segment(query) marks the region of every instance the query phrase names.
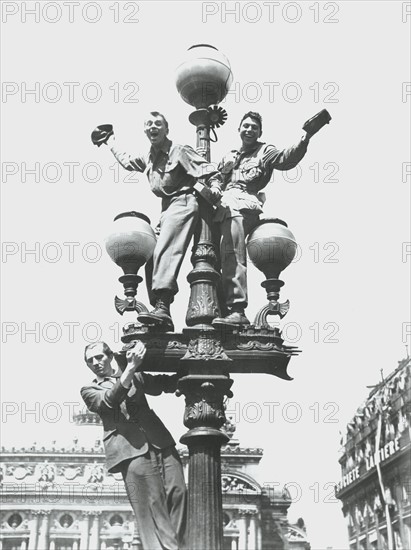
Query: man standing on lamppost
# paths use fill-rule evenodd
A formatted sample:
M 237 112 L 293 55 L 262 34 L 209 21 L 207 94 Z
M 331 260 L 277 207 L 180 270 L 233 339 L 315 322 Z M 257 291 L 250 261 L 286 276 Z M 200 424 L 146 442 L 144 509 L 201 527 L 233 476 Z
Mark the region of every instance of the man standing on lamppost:
M 221 204 L 215 215 L 215 221 L 219 224 L 222 286 L 228 312 L 227 316 L 214 319 L 211 325 L 223 327 L 237 327 L 251 325 L 244 312 L 248 302 L 246 252 L 245 238 L 257 224 L 266 197 L 261 191 L 269 182 L 274 169 L 287 170 L 294 168 L 306 154 L 307 146 L 311 136 L 307 131 L 297 144 L 287 149 L 279 150 L 274 146 L 258 141 L 262 134 L 262 116 L 255 112 L 248 112 L 243 116 L 238 129 L 241 141 L 240 150 L 233 150 L 223 158 L 219 166 L 223 179 L 223 193 Z
M 197 178 L 202 178 L 209 187 L 212 195 L 217 201 L 221 194 L 221 177 L 215 168 L 189 146 L 176 144 L 168 138 L 168 123 L 163 114 L 153 110 L 145 120 L 144 131 L 152 146 L 147 155 L 133 156 L 118 150 L 112 131 L 101 135 L 97 144 L 106 143 L 120 164 L 127 170 L 142 172 L 146 171 L 153 193 L 162 199 L 162 208 L 160 222 L 158 228 L 158 237 L 153 256 L 153 270 L 151 288 L 154 309 L 149 313 L 145 312 L 138 314 L 138 320 L 144 324 L 152 324 L 170 330 L 175 330 L 170 313 L 170 305 L 178 291 L 177 278 L 185 253 L 189 245 L 199 219 L 199 208 L 193 187 Z

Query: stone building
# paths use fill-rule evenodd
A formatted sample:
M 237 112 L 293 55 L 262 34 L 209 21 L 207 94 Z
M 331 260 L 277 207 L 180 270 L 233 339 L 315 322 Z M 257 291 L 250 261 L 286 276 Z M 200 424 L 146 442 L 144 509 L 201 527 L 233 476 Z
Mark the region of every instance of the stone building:
M 343 513 L 347 521 L 350 550 L 407 550 L 411 548 L 411 493 L 410 421 L 411 403 L 410 357 L 398 363 L 398 368 L 373 388 L 365 401 L 358 407 L 355 415 L 348 425 L 341 458 L 342 479 L 336 488 L 336 496 L 343 502 Z
M 81 441 L 77 438 L 69 448 L 58 447 L 56 443 L 49 448 L 34 445 L 28 448 L 2 449 L 0 468 L 1 477 L 2 509 L 0 523 L 0 550 L 132 550 L 141 548 L 132 511 L 125 492 L 121 474 L 109 474 L 105 468 L 99 417 L 87 411 L 76 416 L 76 423 L 84 427 Z M 287 514 L 292 499 L 287 491 L 259 485 L 254 479 L 263 453 L 261 449 L 242 448 L 234 437 L 235 427 L 229 422 L 224 426 L 231 440 L 222 450 L 222 479 L 224 526 L 224 550 L 309 550 L 304 523 L 301 518 L 295 526 L 288 523 Z M 184 448 L 180 452 L 187 475 L 188 454 Z M 91 447 L 82 442 L 96 441 Z

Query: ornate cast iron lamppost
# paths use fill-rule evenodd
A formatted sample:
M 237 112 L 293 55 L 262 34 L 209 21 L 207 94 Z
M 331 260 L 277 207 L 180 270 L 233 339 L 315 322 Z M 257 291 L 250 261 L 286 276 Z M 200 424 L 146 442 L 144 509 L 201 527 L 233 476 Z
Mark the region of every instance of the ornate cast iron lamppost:
M 134 340 L 142 340 L 148 347 L 143 368 L 149 372 L 181 372 L 177 395 L 184 395 L 186 400 L 184 423 L 188 430 L 180 440 L 189 448 L 189 498 L 187 547 L 191 550 L 221 550 L 223 546 L 223 528 L 220 448 L 229 438 L 220 429 L 225 422 L 224 397 L 232 397 L 230 373 L 267 373 L 290 381 L 287 368 L 291 356 L 300 353 L 296 348 L 285 345 L 279 329 L 271 327 L 267 321 L 267 315 L 286 315 L 289 303 L 278 304 L 279 290 L 284 283 L 278 279 L 280 273 L 293 259 L 296 247 L 295 239 L 284 222 L 274 219 L 261 222 L 250 235 L 247 243 L 250 259 L 266 276 L 265 286 L 269 303 L 260 310 L 252 326 L 222 333 L 211 326 L 212 319 L 220 315 L 216 287 L 219 276 L 212 226 L 212 207 L 199 196 L 201 219 L 195 240 L 192 259 L 193 269 L 188 276 L 191 292 L 186 318 L 187 327 L 181 333 L 159 332 L 153 327 L 130 322 L 124 329 L 123 350 L 116 356 L 120 366 L 125 363 L 125 351 Z M 205 149 L 208 160 L 210 159 L 210 130 L 224 123 L 226 116 L 225 111 L 216 106 L 228 92 L 232 79 L 231 69 L 227 58 L 212 46 L 198 45 L 190 48 L 186 58 L 177 70 L 177 88 L 184 100 L 197 108 L 188 118 L 197 128 L 197 146 Z M 137 286 L 141 279 L 137 274 L 138 270 L 151 256 L 155 238 L 146 216 L 130 211 L 115 221 L 116 231 L 107 241 L 107 249 L 111 257 L 123 270 L 124 274 L 120 279 L 125 288 L 126 300 L 115 299 L 117 312 L 140 310 L 146 306 L 135 300 Z M 195 186 L 202 193 L 201 186 Z
M 223 402 L 225 396 L 231 397 L 232 381 L 229 376 L 229 366 L 232 361 L 224 351 L 219 333 L 211 326 L 212 320 L 220 315 L 217 293 L 217 283 L 219 276 L 215 268 L 217 260 L 212 228 L 212 207 L 200 196 L 198 200 L 200 209 L 200 224 L 195 240 L 192 257 L 193 269 L 188 276 L 191 291 L 186 320 L 189 327 L 183 331 L 188 337 L 188 350 L 181 362 L 188 366 L 188 375 L 179 381 L 178 392 L 185 395 L 186 403 L 184 424 L 190 429 L 180 440 L 189 447 L 188 545 L 190 549 L 221 549 L 223 542 L 221 471 L 221 447 L 229 439 L 220 429 L 226 420 Z M 213 46 L 197 45 L 189 48 L 184 61 L 177 69 L 176 84 L 181 97 L 196 109 L 189 117 L 190 122 L 196 126 L 197 146 L 204 149 L 206 158 L 210 161 L 210 129 L 225 123 L 226 111 L 216 106 L 226 95 L 232 83 L 232 72 L 227 58 Z
M 176 70 L 176 83 L 177 89 L 184 101 L 195 107 L 195 111 L 190 114 L 189 120 L 196 127 L 197 141 L 197 148 L 202 148 L 206 159 L 210 162 L 210 130 L 223 125 L 227 117 L 225 110 L 217 106 L 225 97 L 230 88 L 233 79 L 230 65 L 227 58 L 213 46 L 201 44 L 193 46 L 189 49 L 184 60 Z M 187 326 L 194 326 L 204 324 L 210 325 L 212 320 L 220 315 L 216 289 L 216 285 L 219 275 L 215 269 L 217 260 L 214 241 L 212 233 L 212 209 L 201 196 L 199 202 L 201 221 L 193 250 L 192 262 L 194 268 L 188 277 L 191 287 L 191 294 L 186 319 Z

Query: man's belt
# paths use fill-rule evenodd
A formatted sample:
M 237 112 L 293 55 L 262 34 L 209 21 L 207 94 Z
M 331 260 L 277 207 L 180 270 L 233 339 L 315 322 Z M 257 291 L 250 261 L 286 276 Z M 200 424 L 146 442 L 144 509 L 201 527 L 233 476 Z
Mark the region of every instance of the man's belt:
M 239 189 L 247 192 L 247 188 L 246 184 L 238 182 L 230 182 L 225 189 L 227 191 L 231 189 Z
M 188 188 L 190 189 L 178 191 L 175 193 L 168 195 L 165 194 L 160 196 L 164 200 L 170 200 L 176 197 L 177 197 L 189 194 L 194 194 L 194 188 Z

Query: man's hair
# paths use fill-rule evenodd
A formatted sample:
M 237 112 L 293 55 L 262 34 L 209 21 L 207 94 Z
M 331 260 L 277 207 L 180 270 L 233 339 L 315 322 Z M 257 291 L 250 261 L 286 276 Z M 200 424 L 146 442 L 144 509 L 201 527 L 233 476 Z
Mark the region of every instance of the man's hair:
M 84 359 L 87 363 L 86 354 L 88 350 L 100 345 L 102 346 L 102 350 L 104 354 L 105 354 L 109 357 L 113 357 L 114 354 L 110 347 L 104 342 L 102 341 L 97 341 L 99 342 L 94 342 L 89 344 L 85 347 L 84 354 Z
M 246 113 L 245 113 L 240 122 L 239 127 L 240 128 L 243 121 L 247 118 L 251 118 L 259 124 L 260 128 L 260 133 L 262 133 L 262 117 L 259 113 L 251 111 L 250 111 Z
M 167 130 L 169 129 L 168 121 L 167 120 L 163 114 L 157 111 L 152 111 L 148 114 L 155 116 L 156 117 L 161 117 L 163 120 Z

